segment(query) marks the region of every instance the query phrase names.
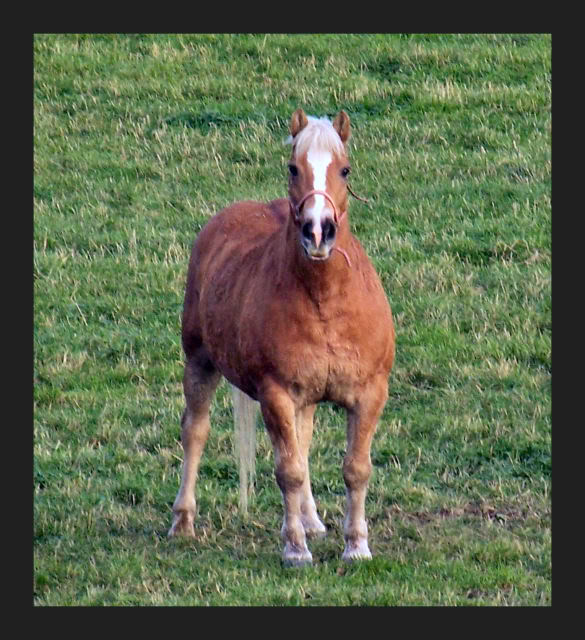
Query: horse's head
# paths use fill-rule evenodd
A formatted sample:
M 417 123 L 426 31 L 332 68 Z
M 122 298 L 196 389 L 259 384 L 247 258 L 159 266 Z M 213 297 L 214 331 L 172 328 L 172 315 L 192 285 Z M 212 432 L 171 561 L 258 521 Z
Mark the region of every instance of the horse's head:
M 292 146 L 292 152 L 289 164 L 289 195 L 293 217 L 298 230 L 300 244 L 309 259 L 319 261 L 328 259 L 335 245 L 339 225 L 347 210 L 347 178 L 350 168 L 345 145 L 350 136 L 350 125 L 349 116 L 341 110 L 332 123 L 326 118 L 307 117 L 302 109 L 297 109 L 292 116 L 290 127 Z

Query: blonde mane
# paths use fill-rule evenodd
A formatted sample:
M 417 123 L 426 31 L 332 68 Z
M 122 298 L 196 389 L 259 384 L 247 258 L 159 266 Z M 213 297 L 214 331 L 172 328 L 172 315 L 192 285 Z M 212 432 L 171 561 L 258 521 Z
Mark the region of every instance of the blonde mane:
M 293 144 L 293 148 L 295 156 L 301 156 L 307 153 L 311 149 L 318 151 L 326 151 L 340 155 L 344 155 L 345 151 L 343 143 L 337 132 L 329 119 L 325 117 L 319 118 L 312 116 L 307 116 L 309 122 L 295 137 L 289 136 L 285 143 Z

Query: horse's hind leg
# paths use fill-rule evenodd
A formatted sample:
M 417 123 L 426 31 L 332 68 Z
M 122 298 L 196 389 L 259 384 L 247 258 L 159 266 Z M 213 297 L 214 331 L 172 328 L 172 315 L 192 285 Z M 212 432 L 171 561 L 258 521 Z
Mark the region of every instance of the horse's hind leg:
M 306 473 L 301 490 L 302 495 L 301 500 L 301 520 L 307 537 L 318 537 L 326 534 L 326 528 L 319 518 L 317 512 L 315 503 L 311 489 L 308 456 L 313 433 L 313 421 L 316 405 L 311 405 L 297 412 L 296 417 L 296 426 L 300 452 L 306 467 Z
M 173 506 L 173 523 L 168 533 L 169 537 L 180 535 L 187 536 L 194 536 L 193 524 L 196 512 L 195 489 L 197 474 L 202 453 L 210 430 L 209 409 L 212 397 L 221 376 L 207 356 L 202 346 L 187 360 L 183 381 L 186 405 L 181 422 L 181 441 L 184 453 L 181 485 Z
M 372 558 L 368 545 L 368 532 L 365 516 L 365 501 L 368 483 L 372 467 L 370 456 L 371 444 L 378 420 L 387 398 L 387 378 L 379 378 L 362 395 L 357 405 L 348 411 L 347 438 L 347 449 L 343 467 L 343 472 L 346 488 L 347 502 L 344 523 L 345 548 L 341 558 L 347 561 Z

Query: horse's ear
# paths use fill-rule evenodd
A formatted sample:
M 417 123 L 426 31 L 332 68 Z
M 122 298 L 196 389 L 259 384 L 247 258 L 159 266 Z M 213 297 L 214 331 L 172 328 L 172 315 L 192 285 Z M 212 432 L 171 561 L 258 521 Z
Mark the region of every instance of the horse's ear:
M 344 145 L 350 137 L 351 133 L 350 120 L 348 114 L 342 109 L 338 114 L 333 122 L 333 127 L 338 133 Z
M 290 133 L 293 138 L 308 124 L 308 120 L 302 108 L 298 108 L 293 114 L 291 119 L 290 128 Z

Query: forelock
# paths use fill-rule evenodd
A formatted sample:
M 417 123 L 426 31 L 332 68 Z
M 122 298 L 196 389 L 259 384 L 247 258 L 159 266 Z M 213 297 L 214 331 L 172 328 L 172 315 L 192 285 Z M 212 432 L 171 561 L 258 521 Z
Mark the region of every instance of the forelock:
M 343 143 L 337 132 L 334 128 L 330 120 L 326 117 L 318 118 L 311 116 L 307 116 L 309 122 L 307 126 L 299 132 L 293 140 L 289 135 L 289 140 L 294 146 L 295 157 L 305 155 L 309 150 L 330 152 L 339 155 L 343 155 L 345 151 Z

